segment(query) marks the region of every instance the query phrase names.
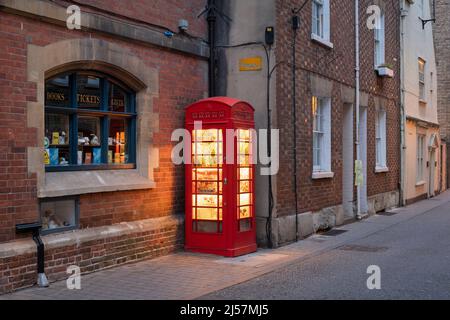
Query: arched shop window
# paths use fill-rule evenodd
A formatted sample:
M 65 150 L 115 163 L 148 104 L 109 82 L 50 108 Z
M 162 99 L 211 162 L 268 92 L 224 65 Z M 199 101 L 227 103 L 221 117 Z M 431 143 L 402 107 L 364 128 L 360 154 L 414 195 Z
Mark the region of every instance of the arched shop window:
M 44 159 L 47 171 L 103 170 L 112 169 L 128 169 L 135 168 L 136 156 L 136 119 L 135 94 L 119 81 L 106 75 L 96 72 L 75 72 L 58 75 L 46 81 L 45 92 L 45 136 L 44 140 L 45 150 Z

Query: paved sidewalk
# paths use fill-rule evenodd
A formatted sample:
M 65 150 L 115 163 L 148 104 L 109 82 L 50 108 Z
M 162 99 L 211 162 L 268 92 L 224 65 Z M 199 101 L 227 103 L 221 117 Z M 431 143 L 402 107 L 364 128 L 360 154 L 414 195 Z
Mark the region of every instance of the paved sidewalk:
M 348 231 L 336 236 L 315 235 L 307 239 L 275 250 L 261 249 L 256 253 L 236 258 L 228 258 L 183 252 L 155 259 L 119 267 L 82 276 L 81 282 L 82 290 L 67 290 L 65 281 L 54 283 L 48 288 L 43 289 L 34 287 L 11 294 L 0 296 L 0 300 L 23 299 L 81 299 L 85 300 L 106 299 L 195 299 L 210 293 L 256 278 L 290 264 L 317 256 L 344 245 L 350 244 L 424 214 L 433 209 L 446 203 L 450 202 L 450 191 L 433 199 L 422 201 L 405 208 L 395 209 L 396 215 L 376 215 L 365 220 L 336 228 Z

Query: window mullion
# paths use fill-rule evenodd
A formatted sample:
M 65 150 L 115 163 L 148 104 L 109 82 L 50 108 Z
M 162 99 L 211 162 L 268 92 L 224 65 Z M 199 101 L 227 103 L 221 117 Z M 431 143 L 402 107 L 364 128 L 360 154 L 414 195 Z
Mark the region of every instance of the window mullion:
M 78 115 L 75 113 L 70 116 L 70 164 L 75 165 L 79 164 L 78 163 Z
M 137 147 L 136 144 L 137 139 L 136 134 L 137 136 L 136 123 L 136 117 L 132 117 L 129 121 L 128 131 L 129 147 L 128 146 L 129 150 L 128 149 L 129 157 L 129 162 L 132 163 L 136 163 L 136 152 Z
M 78 117 L 77 113 L 70 114 L 69 123 L 70 129 L 69 127 L 70 135 L 69 139 L 70 149 L 70 165 L 78 165 Z M 74 73 L 69 76 L 70 98 L 70 108 L 75 109 L 77 108 L 77 84 L 76 73 Z
M 101 156 L 102 160 L 101 162 L 105 164 L 108 164 L 108 148 L 109 144 L 108 140 L 109 136 L 109 129 L 110 117 L 106 116 L 102 118 L 102 124 L 101 128 L 102 132 L 101 143 Z
M 101 98 L 101 110 L 106 111 L 108 111 L 108 97 L 109 87 L 109 83 L 105 78 L 101 78 L 101 92 L 100 90 Z

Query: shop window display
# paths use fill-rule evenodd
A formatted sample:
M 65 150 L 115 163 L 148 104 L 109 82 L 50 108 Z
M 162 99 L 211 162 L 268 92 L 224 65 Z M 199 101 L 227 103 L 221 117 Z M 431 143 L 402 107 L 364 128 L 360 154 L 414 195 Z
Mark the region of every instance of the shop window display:
M 136 150 L 136 116 L 135 97 L 133 93 L 115 79 L 96 72 L 76 72 L 54 77 L 46 81 L 45 133 L 44 142 L 45 147 L 44 160 L 47 171 L 57 171 L 103 169 L 128 169 L 135 168 Z

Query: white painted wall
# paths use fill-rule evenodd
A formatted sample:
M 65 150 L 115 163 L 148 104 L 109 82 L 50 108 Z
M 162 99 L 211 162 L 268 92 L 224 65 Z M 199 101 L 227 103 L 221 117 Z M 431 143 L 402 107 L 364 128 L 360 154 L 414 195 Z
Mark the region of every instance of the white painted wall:
M 419 17 L 426 19 L 430 19 L 432 14 L 431 9 L 431 1 L 425 0 L 424 12 L 422 16 L 419 4 L 420 0 L 416 0 L 414 4 L 409 4 L 408 1 L 402 0 L 404 2 L 403 6 L 407 13 L 404 19 L 404 50 L 402 60 L 404 71 L 403 83 L 404 87 L 405 111 L 407 117 L 425 121 L 429 123 L 438 124 L 437 111 L 437 83 L 436 66 L 433 37 L 433 23 L 430 22 L 426 24 L 425 29 L 422 28 L 422 23 Z M 426 135 L 426 148 L 424 158 L 425 163 L 430 160 L 430 153 L 428 149 L 428 144 L 432 134 L 439 134 L 438 129 L 430 126 L 428 128 L 421 127 L 417 127 L 417 122 L 413 121 L 408 121 L 405 128 L 405 142 L 406 146 L 405 165 L 405 184 L 404 195 L 405 199 L 413 199 L 428 192 L 429 174 L 429 167 L 424 167 L 424 178 L 425 184 L 417 184 L 416 178 L 417 166 L 416 154 L 417 150 L 417 132 Z M 419 99 L 419 70 L 418 59 L 421 58 L 426 61 L 425 74 L 425 103 L 421 103 Z M 434 182 L 438 191 L 439 188 L 440 169 L 439 164 L 435 171 L 435 178 Z M 436 160 L 439 161 L 439 147 L 436 151 Z
M 420 15 L 418 2 L 421 0 L 417 0 L 413 5 L 407 5 L 404 7 L 408 10 L 408 14 L 405 18 L 405 29 L 404 41 L 405 47 L 403 61 L 405 68 L 404 84 L 405 88 L 405 107 L 406 115 L 430 122 L 437 123 L 437 87 L 436 66 L 433 36 L 433 23 L 427 23 L 423 31 L 422 24 L 419 19 Z M 418 58 L 420 57 L 426 61 L 425 79 L 426 85 L 426 105 L 420 105 L 419 101 Z M 425 16 L 427 19 L 431 17 L 431 4 L 425 5 Z M 424 0 L 426 4 L 431 0 Z

